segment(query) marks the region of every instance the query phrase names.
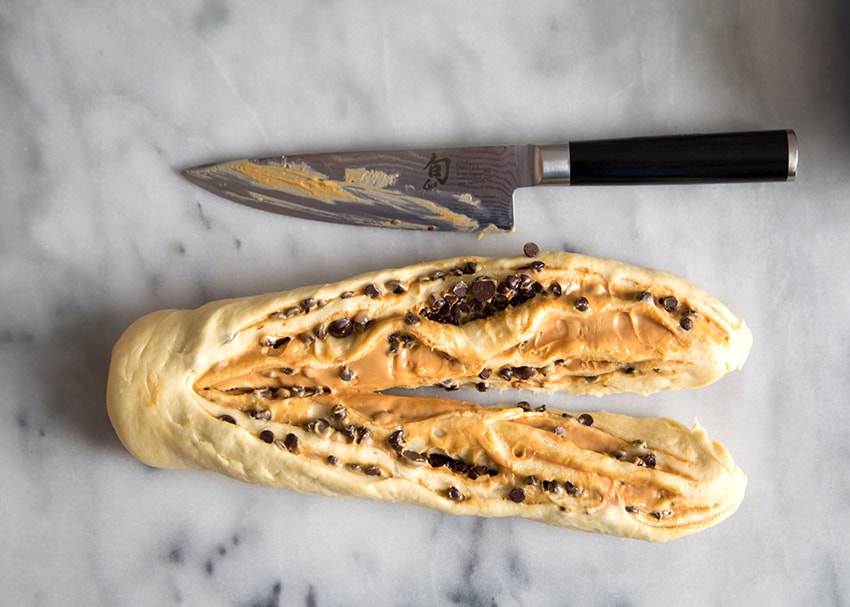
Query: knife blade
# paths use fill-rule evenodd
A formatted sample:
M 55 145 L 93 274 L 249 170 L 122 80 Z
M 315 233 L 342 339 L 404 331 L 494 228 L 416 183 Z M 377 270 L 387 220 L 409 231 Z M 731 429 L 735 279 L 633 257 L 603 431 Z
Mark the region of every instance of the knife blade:
M 517 188 L 541 185 L 595 185 L 717 183 L 793 180 L 797 172 L 797 138 L 792 129 L 748 132 L 611 139 L 543 145 L 532 144 L 305 154 L 228 161 L 185 169 L 182 174 L 195 184 L 226 199 L 268 211 L 301 218 L 354 225 L 414 229 L 477 232 L 513 231 L 514 225 L 513 194 Z

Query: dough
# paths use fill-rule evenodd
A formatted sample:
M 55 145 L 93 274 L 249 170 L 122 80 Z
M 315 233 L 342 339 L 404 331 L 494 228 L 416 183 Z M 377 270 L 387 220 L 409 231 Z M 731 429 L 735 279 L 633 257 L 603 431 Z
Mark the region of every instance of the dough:
M 211 303 L 194 310 L 160 310 L 131 324 L 114 348 L 107 391 L 108 414 L 122 442 L 136 458 L 154 467 L 210 469 L 247 482 L 313 493 L 408 502 L 456 514 L 522 517 L 571 528 L 662 542 L 703 529 L 732 514 L 742 499 L 746 480 L 725 449 L 698 427 L 690 429 L 667 419 L 643 419 L 603 412 L 579 413 L 531 408 L 523 403 L 488 408 L 446 397 L 384 393 L 393 388 L 437 387 L 448 392 L 471 386 L 480 390 L 513 388 L 598 395 L 626 391 L 641 394 L 707 385 L 744 363 L 751 344 L 749 329 L 720 302 L 679 277 L 614 261 L 564 253 L 542 253 L 533 257 L 480 258 L 464 257 L 369 273 L 343 282 Z

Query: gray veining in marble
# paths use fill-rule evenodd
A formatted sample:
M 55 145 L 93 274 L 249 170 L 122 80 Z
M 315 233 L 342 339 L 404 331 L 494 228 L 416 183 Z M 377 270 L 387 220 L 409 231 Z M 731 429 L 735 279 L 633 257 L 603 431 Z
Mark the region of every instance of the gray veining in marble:
M 0 425 L 0 604 L 19 605 L 517 605 L 838 605 L 850 603 L 850 453 L 845 433 L 850 427 L 848 232 L 850 225 L 850 11 L 842 1 L 554 2 L 246 2 L 196 0 L 178 3 L 0 2 L 0 409 L 6 422 Z M 346 278 L 370 269 L 462 254 L 513 254 L 531 239 L 545 249 L 568 249 L 673 271 L 708 289 L 749 322 L 756 340 L 745 370 L 693 392 L 594 399 L 555 395 L 530 399 L 577 410 L 599 408 L 699 422 L 727 446 L 750 479 L 740 511 L 716 529 L 660 546 L 544 527 L 527 521 L 456 518 L 409 506 L 317 497 L 249 486 L 204 472 L 149 470 L 124 451 L 105 417 L 104 393 L 111 346 L 130 321 L 151 310 Z M 230 157 L 374 147 L 563 141 L 596 137 L 794 127 L 801 143 L 800 177 L 794 183 L 613 189 L 537 188 L 516 194 L 517 232 L 484 237 L 345 228 L 270 215 L 219 200 L 180 178 L 180 168 Z

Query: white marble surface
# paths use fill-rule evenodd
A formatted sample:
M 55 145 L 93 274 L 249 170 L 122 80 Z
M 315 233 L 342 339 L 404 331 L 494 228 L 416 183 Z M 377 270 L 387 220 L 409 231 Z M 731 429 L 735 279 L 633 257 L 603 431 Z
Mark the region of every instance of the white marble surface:
M 0 603 L 7 605 L 629 605 L 837 605 L 850 603 L 850 512 L 848 260 L 850 127 L 850 12 L 843 1 L 545 2 L 310 2 L 210 2 L 3 2 L 0 6 L 0 408 Z M 662 545 L 595 536 L 520 521 L 455 518 L 408 506 L 316 497 L 248 486 L 204 472 L 148 470 L 125 451 L 109 426 L 103 402 L 111 344 L 134 318 L 150 310 L 339 279 L 374 268 L 454 255 L 515 253 L 529 239 L 547 247 L 613 257 L 682 274 L 719 297 L 751 324 L 756 342 L 746 368 L 705 389 L 682 393 L 590 399 L 561 395 L 531 399 L 574 409 L 602 409 L 699 421 L 729 448 L 751 481 L 738 514 L 713 530 Z M 800 176 L 795 183 L 626 189 L 526 189 L 516 195 L 518 222 L 515 234 L 484 237 L 350 228 L 279 217 L 234 205 L 197 189 L 177 175 L 181 167 L 224 158 L 280 152 L 476 143 L 544 142 L 595 137 L 793 127 L 801 145 Z

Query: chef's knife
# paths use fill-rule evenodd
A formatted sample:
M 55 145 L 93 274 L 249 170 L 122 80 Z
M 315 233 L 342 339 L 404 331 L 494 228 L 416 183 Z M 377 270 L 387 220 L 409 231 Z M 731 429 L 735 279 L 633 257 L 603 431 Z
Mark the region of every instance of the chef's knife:
M 197 185 L 232 201 L 291 216 L 347 224 L 415 229 L 481 232 L 513 230 L 513 193 L 517 188 L 545 184 L 587 185 L 785 181 L 797 176 L 797 141 L 793 130 L 769 131 L 651 137 L 572 142 L 564 144 L 461 147 L 310 154 L 230 161 L 187 169 L 182 173 Z

